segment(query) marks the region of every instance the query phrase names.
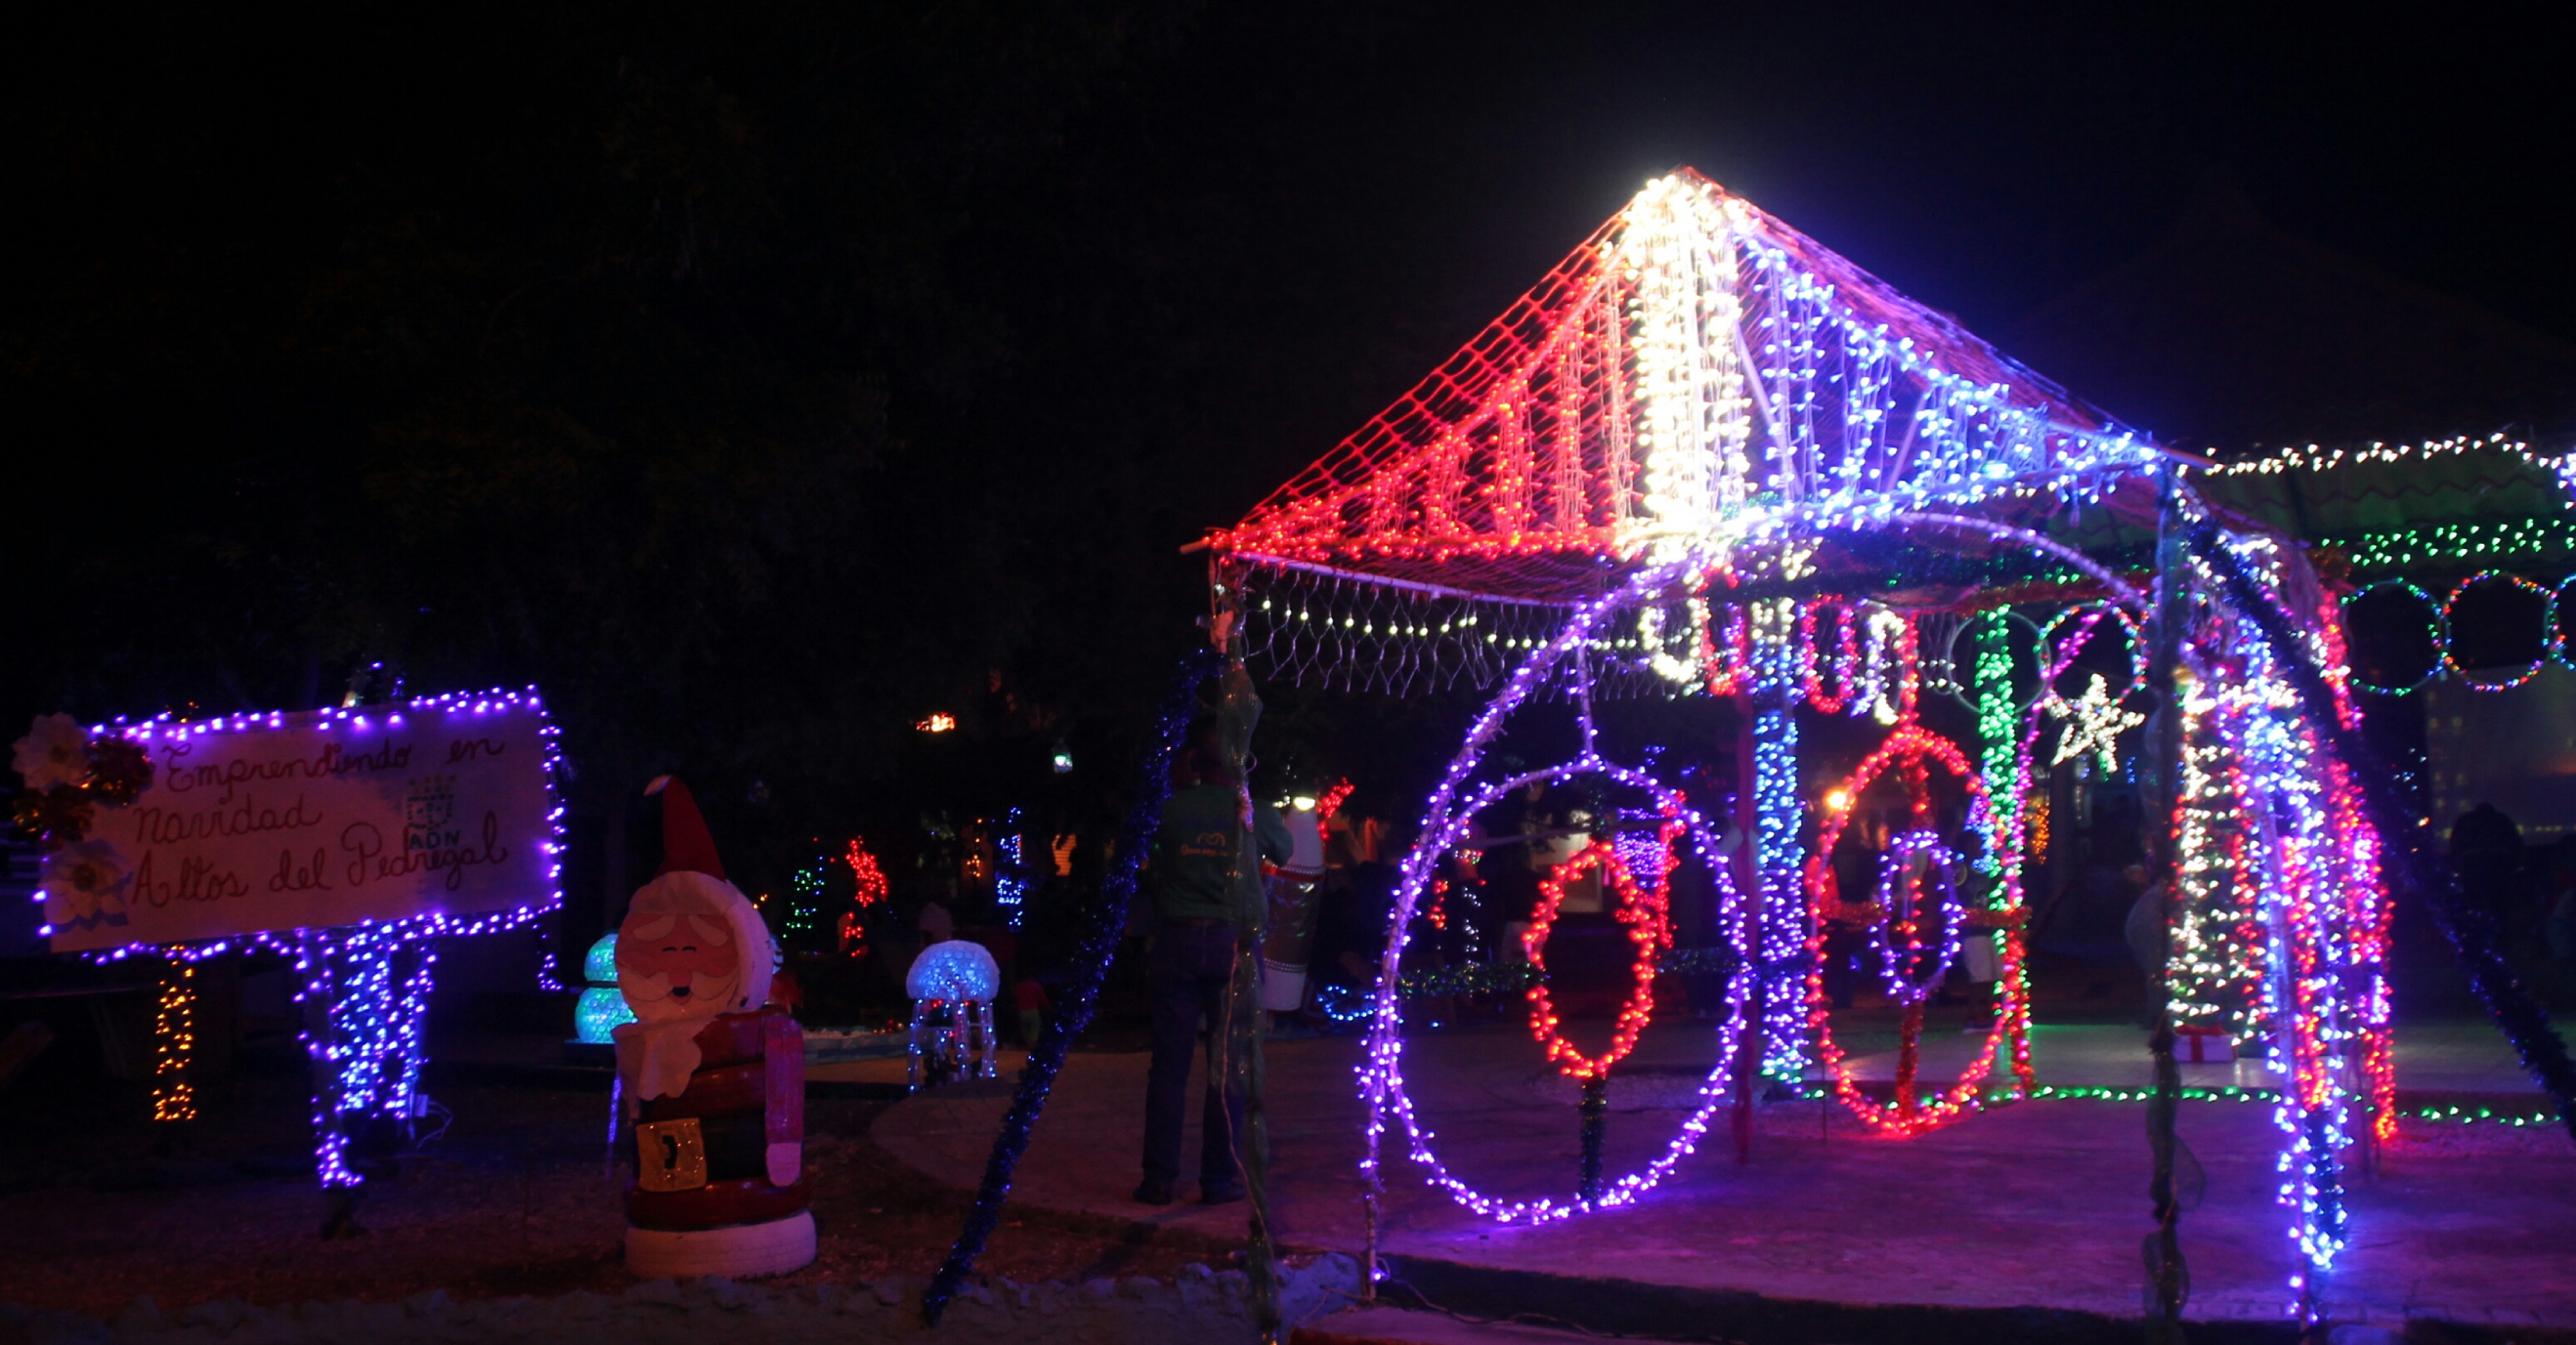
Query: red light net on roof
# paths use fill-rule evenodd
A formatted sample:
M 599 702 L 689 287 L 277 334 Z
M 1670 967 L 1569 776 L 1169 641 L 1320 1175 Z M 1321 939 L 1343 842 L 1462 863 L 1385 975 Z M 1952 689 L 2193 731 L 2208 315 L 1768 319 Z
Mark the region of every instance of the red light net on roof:
M 2001 497 L 2097 495 L 2154 459 L 2154 447 L 1965 331 L 1703 177 L 1686 169 L 1653 183 L 1439 369 L 1209 544 L 1232 561 L 1418 585 L 1417 594 L 1560 603 L 1600 590 L 1608 574 L 1661 548 L 1693 543 L 1758 544 L 1879 512 L 1974 505 Z

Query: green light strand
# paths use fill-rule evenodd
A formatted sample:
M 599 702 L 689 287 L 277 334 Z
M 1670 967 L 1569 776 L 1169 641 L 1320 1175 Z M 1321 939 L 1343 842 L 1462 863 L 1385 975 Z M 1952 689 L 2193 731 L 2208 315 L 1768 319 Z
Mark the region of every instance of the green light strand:
M 2398 1109 L 2399 1116 L 2425 1120 L 2469 1124 L 2485 1122 L 2517 1127 L 2558 1124 L 2558 1118 L 2551 1112 L 2501 1113 L 2490 1107 L 2449 1105 Z M 2040 1086 L 2031 1091 L 2031 1100 L 2094 1100 L 2139 1103 L 2153 1099 L 2154 1089 L 2095 1086 Z M 2280 1099 L 2278 1089 L 2233 1087 L 2208 1088 L 2187 1086 L 2180 1091 L 2186 1101 L 2273 1103 Z
M 1995 834 L 1989 847 L 1988 863 L 2003 837 L 2010 835 L 2023 801 L 2015 796 L 2013 785 L 2016 750 L 2014 734 L 2019 716 L 2012 692 L 2008 616 L 2003 610 L 1985 612 L 1977 618 L 1973 680 L 1978 732 L 1982 747 L 1981 772 L 1988 794 Z
M 2360 570 L 2576 554 L 2576 518 L 2541 517 L 2484 522 L 2430 524 L 2409 528 L 2360 532 L 2326 540 L 2344 552 L 2352 565 Z

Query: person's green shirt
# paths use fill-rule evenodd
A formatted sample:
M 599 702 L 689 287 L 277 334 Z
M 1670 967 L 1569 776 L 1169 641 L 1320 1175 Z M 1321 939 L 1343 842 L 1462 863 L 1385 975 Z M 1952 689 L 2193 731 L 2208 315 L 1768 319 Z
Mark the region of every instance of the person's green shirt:
M 1267 901 L 1260 871 L 1261 860 L 1285 861 L 1293 847 L 1285 822 L 1274 809 L 1254 804 L 1250 828 L 1242 823 L 1243 796 L 1237 785 L 1205 783 L 1173 791 L 1165 806 L 1153 848 L 1150 887 L 1156 915 L 1165 920 L 1223 920 L 1248 937 L 1257 935 L 1266 921 Z M 1238 663 L 1225 676 L 1217 709 L 1227 752 L 1237 775 L 1242 775 L 1252 731 L 1261 707 L 1247 672 Z

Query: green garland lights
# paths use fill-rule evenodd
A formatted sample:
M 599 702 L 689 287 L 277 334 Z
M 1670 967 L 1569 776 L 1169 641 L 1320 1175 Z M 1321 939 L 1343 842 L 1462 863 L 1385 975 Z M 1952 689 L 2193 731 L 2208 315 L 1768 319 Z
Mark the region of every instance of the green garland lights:
M 2437 656 L 2420 679 L 2404 686 L 2378 686 L 2352 674 L 2349 683 L 2353 689 L 2379 695 L 2404 696 L 2446 675 L 2474 690 L 2490 692 L 2514 689 L 2538 674 L 2542 664 L 2554 658 L 2562 665 L 2576 670 L 2576 658 L 2571 658 L 2562 624 L 2568 590 L 2576 581 L 2574 573 L 2552 588 L 2502 570 L 2482 570 L 2461 581 L 2445 598 L 2437 601 L 2420 587 L 2402 578 L 2385 579 L 2342 597 L 2339 607 L 2348 637 L 2352 629 L 2351 609 L 2357 603 L 2388 592 L 2410 597 L 2423 612 L 2424 634 Z M 2463 595 L 2480 583 L 2501 583 L 2542 596 L 2542 654 L 2526 669 L 2501 681 L 2482 681 L 2458 664 L 2451 653 L 2453 611 Z
M 2399 1117 L 2470 1124 L 2488 1122 L 2516 1127 L 2557 1125 L 2558 1117 L 2545 1110 L 2527 1113 L 2499 1112 L 2487 1105 L 2447 1105 L 2397 1108 Z M 2060 1099 L 2135 1102 L 2153 1100 L 2156 1090 L 2148 1087 L 2068 1086 L 2043 1085 L 2031 1090 L 2030 1100 Z M 2278 1089 L 2231 1087 L 2209 1088 L 2185 1086 L 2180 1096 L 2187 1101 L 2274 1103 L 2280 1100 Z
M 2576 555 L 2576 519 L 2541 517 L 2478 523 L 2448 523 L 2360 533 L 2326 541 L 2342 551 L 2356 570 L 2479 562 L 2515 558 Z

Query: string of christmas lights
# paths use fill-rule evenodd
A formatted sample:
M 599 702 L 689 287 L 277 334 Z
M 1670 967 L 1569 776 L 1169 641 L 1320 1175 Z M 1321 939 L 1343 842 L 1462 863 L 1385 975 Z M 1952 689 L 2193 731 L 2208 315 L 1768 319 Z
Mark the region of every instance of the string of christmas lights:
M 1481 714 L 1431 797 L 1417 842 L 1402 863 L 1359 1081 L 1367 1110 L 1362 1175 L 1373 1201 L 1382 1181 L 1380 1146 L 1391 1115 L 1405 1134 L 1410 1156 L 1428 1172 L 1429 1180 L 1466 1208 L 1504 1223 L 1543 1223 L 1628 1203 L 1654 1187 L 1697 1144 L 1728 1087 L 1741 1020 L 1719 1029 L 1717 1059 L 1701 1086 L 1697 1106 L 1661 1155 L 1641 1169 L 1600 1184 L 1585 1176 L 1574 1199 L 1501 1200 L 1480 1193 L 1441 1164 L 1405 1087 L 1401 1071 L 1404 1041 L 1397 991 L 1404 979 L 1403 958 L 1414 920 L 1441 858 L 1464 838 L 1475 817 L 1518 788 L 1592 774 L 1645 793 L 1689 834 L 1728 906 L 1734 904 L 1730 878 L 1705 823 L 1679 794 L 1641 772 L 1609 762 L 1589 751 L 1574 761 L 1470 788 L 1470 780 L 1507 717 L 1532 695 L 1561 660 L 1572 660 L 1598 622 L 1647 595 L 1663 592 L 1705 563 L 1695 556 L 1639 573 L 1621 588 L 1586 604 L 1554 639 L 1524 660 Z M 1741 1013 L 1745 989 L 1740 976 L 1729 997 Z M 1794 630 L 1794 613 L 1779 612 L 1784 633 Z M 1582 711 L 1585 742 L 1592 740 L 1588 706 Z
M 852 870 L 854 881 L 853 909 L 843 914 L 839 930 L 841 952 L 847 957 L 861 957 L 867 952 L 866 914 L 885 901 L 889 888 L 889 881 L 861 836 L 852 836 L 840 860 Z
M 1896 1090 L 1892 1102 L 1883 1108 L 1863 1096 L 1830 1029 L 1831 999 L 1822 976 L 1827 914 L 1840 906 L 1831 859 L 1853 809 L 1872 783 L 1893 768 L 1904 784 L 1917 831 L 1927 831 L 1934 814 L 1928 784 L 1929 765 L 1936 764 L 1961 783 L 1968 800 L 1967 831 L 1980 834 L 1992 829 L 1984 784 L 1958 747 L 1909 719 L 1901 722 L 1834 793 L 1806 866 L 1805 889 L 1811 915 L 1806 923 L 1808 1024 L 1835 1096 L 1872 1129 L 1908 1137 L 1987 1105 L 1982 1086 L 2000 1054 L 2008 1054 L 2012 1097 L 2027 1091 L 2034 1081 L 2028 1046 L 2028 1004 L 2021 993 L 2023 952 L 2018 922 L 2008 918 L 2022 906 L 2018 863 L 2007 855 L 2002 865 L 1999 911 L 2007 918 L 2000 926 L 2003 975 L 1996 981 L 1997 1011 L 1980 1050 L 1949 1089 L 1925 1102 L 1912 1088 L 1912 1059 L 1920 1045 L 1921 1002 L 1909 1002 L 1900 1039 Z
M 2559 556 L 2576 553 L 2576 519 L 2564 517 L 2534 518 L 2451 523 L 2429 523 L 2402 528 L 2328 536 L 2323 543 L 2342 552 L 2349 565 L 2359 571 Z
M 1641 887 L 1617 847 L 1596 842 L 1554 869 L 1539 883 L 1540 899 L 1523 943 L 1534 980 L 1526 992 L 1532 1036 L 1544 1047 L 1548 1059 L 1570 1078 L 1586 1083 L 1606 1078 L 1613 1066 L 1630 1054 L 1652 1016 L 1658 952 L 1671 946 L 1672 934 L 1668 908 L 1669 876 L 1675 861 L 1671 847 L 1683 827 L 1668 821 L 1659 835 L 1660 844 L 1651 885 Z M 1616 917 L 1637 947 L 1632 968 L 1632 991 L 1619 1012 L 1610 1046 L 1598 1056 L 1586 1056 L 1564 1037 L 1546 982 L 1545 946 L 1563 900 L 1565 882 L 1598 868 L 1617 893 Z
M 164 965 L 158 988 L 155 1027 L 155 1059 L 152 1081 L 152 1117 L 157 1122 L 176 1122 L 196 1119 L 194 1089 L 188 1073 L 195 1049 L 196 968 L 190 963 L 172 962 Z
M 2497 432 L 2486 437 L 2460 436 L 2414 444 L 2389 445 L 2381 442 L 2321 449 L 2318 445 L 2283 448 L 2221 464 L 2193 465 L 2188 469 L 2201 478 L 2220 479 L 2252 475 L 2276 475 L 2292 470 L 2323 471 L 2349 465 L 2414 463 L 2440 457 L 2493 452 L 2517 457 L 2527 464 L 2557 472 L 2567 455 L 2537 453 L 2526 443 Z
M 2490 1105 L 2452 1103 L 2395 1109 L 2397 1116 L 2437 1122 L 2468 1124 L 2491 1123 L 2512 1128 L 2555 1125 L 2558 1118 L 2545 1110 L 2501 1111 Z M 2093 1100 L 2123 1102 L 2152 1101 L 2156 1090 L 2146 1087 L 2039 1085 L 2030 1094 L 2031 1100 Z M 2215 1088 L 2184 1086 L 2178 1095 L 2185 1101 L 2231 1102 L 2250 1104 L 2278 1104 L 2282 1095 L 2280 1090 L 2260 1087 L 2224 1086 Z
M 522 709 L 539 716 L 548 802 L 542 887 L 516 907 L 460 915 L 435 911 L 332 928 L 260 931 L 177 945 L 131 944 L 82 954 L 94 963 L 111 964 L 136 956 L 160 956 L 184 967 L 227 952 L 274 951 L 292 960 L 291 997 L 303 1014 L 298 1040 L 318 1071 L 312 1106 L 317 1176 L 326 1191 L 357 1187 L 364 1179 L 350 1161 L 350 1142 L 363 1131 L 388 1123 L 406 1133 L 417 1104 L 427 1001 L 434 981 L 437 940 L 536 928 L 544 915 L 560 909 L 564 808 L 554 786 L 561 764 L 559 733 L 534 686 L 411 698 L 398 704 L 330 707 L 298 717 L 321 727 L 345 723 L 359 730 L 427 714 L 476 716 Z M 169 713 L 139 722 L 119 719 L 90 730 L 143 745 L 249 730 L 285 728 L 290 712 L 270 711 L 185 720 Z M 542 989 L 562 992 L 554 951 L 541 937 L 539 983 Z
M 1225 669 L 1225 658 L 1212 648 L 1199 647 L 1186 656 L 1158 711 L 1155 730 L 1140 766 L 1140 785 L 1111 855 L 1110 864 L 1084 922 L 1080 947 L 1058 1012 L 1049 1016 L 1018 1082 L 1012 1106 L 1005 1115 L 971 1209 L 958 1238 L 925 1289 L 921 1306 L 926 1323 L 935 1326 L 997 1228 L 1016 1168 L 1074 1040 L 1088 1029 L 1121 932 L 1150 841 L 1157 828 L 1170 790 L 1170 763 L 1196 713 L 1199 687 Z M 1256 1253 L 1254 1271 L 1257 1290 L 1271 1273 Z M 854 843 L 853 867 L 865 852 Z

